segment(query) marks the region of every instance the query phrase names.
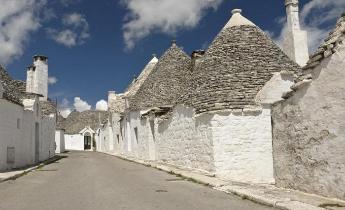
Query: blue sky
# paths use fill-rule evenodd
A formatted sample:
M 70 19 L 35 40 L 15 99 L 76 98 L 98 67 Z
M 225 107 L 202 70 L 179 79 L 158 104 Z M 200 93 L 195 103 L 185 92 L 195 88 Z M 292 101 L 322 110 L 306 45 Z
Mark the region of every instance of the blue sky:
M 281 32 L 284 25 L 285 9 L 283 0 L 144 0 L 29 0 L 0 0 L 4 7 L 0 11 L 0 20 L 4 26 L 0 30 L 0 63 L 6 66 L 11 75 L 17 79 L 25 80 L 26 74 L 25 67 L 32 63 L 32 55 L 41 54 L 49 56 L 49 73 L 51 77 L 50 98 L 58 100 L 62 108 L 74 109 L 75 97 L 82 98 L 75 104 L 83 109 L 95 108 L 95 104 L 102 99 L 107 99 L 107 93 L 110 89 L 121 93 L 132 80 L 134 75 L 138 75 L 155 52 L 159 57 L 170 45 L 172 39 L 177 39 L 178 44 L 189 54 L 196 49 L 205 48 L 213 39 L 230 18 L 230 11 L 235 8 L 239 8 L 243 10 L 242 14 L 268 33 L 279 44 L 281 40 Z M 300 0 L 301 16 L 301 21 L 304 27 L 309 32 L 311 52 L 334 26 L 336 20 L 345 9 L 345 0 Z

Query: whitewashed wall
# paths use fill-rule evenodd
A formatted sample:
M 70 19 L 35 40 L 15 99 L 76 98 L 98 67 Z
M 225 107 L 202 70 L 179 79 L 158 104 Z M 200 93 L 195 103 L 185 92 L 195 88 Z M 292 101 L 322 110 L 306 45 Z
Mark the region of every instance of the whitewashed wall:
M 55 152 L 58 154 L 65 152 L 65 145 L 64 130 L 56 130 L 55 135 L 55 140 L 56 148 Z
M 84 136 L 80 134 L 71 135 L 65 134 L 65 149 L 67 150 L 71 150 L 84 151 Z
M 24 117 L 24 112 L 23 107 L 19 106 L 2 99 L 0 99 L 0 156 L 0 171 L 3 171 L 27 165 L 33 164 L 33 147 L 30 145 L 33 145 L 33 136 L 32 123 L 26 125 L 22 123 L 30 120 L 25 117 L 30 117 L 30 115 Z M 10 164 L 7 163 L 7 147 L 15 147 L 15 162 Z M 17 119 L 20 119 L 22 126 L 18 130 L 17 125 Z M 22 139 L 24 133 L 29 134 L 24 138 Z
M 43 116 L 41 121 L 40 128 L 40 136 L 41 134 L 40 143 L 40 150 L 39 155 L 40 153 L 39 161 L 43 161 L 55 156 L 55 137 L 56 119 L 54 115 L 52 116 Z
M 345 196 L 344 192 L 345 186 L 345 82 L 345 45 L 339 43 L 334 54 L 326 58 L 310 72 L 312 80 L 299 84 L 296 90 L 290 98 L 280 103 L 275 104 L 273 108 L 273 139 L 275 167 L 275 173 L 278 186 L 296 189 L 311 193 L 332 197 L 336 197 L 344 200 Z
M 271 118 L 270 109 L 263 109 L 262 112 L 253 111 L 233 113 L 215 114 L 212 118 L 211 122 L 214 148 L 215 165 L 216 169 L 216 175 L 220 177 L 236 181 L 260 183 L 274 183 L 273 170 L 272 139 Z
M 192 108 L 188 108 L 181 106 L 177 106 L 173 111 L 172 115 L 169 120 L 163 122 L 158 126 L 157 139 L 157 156 L 158 160 L 171 164 L 184 167 L 200 170 L 211 173 L 214 173 L 215 169 L 214 167 L 212 135 L 212 131 L 210 127 L 210 117 L 206 115 L 198 117 L 194 117 L 194 111 Z
M 14 104 L 4 99 L 0 99 L 0 171 L 4 171 L 27 166 L 35 164 L 35 123 L 40 124 L 39 141 L 38 147 L 39 149 L 39 160 L 42 161 L 54 156 L 55 145 L 54 141 L 55 137 L 55 117 L 42 118 L 40 112 L 38 105 L 38 99 L 34 100 L 26 100 L 24 103 L 25 107 Z M 8 163 L 7 161 L 7 148 L 14 148 L 14 163 Z

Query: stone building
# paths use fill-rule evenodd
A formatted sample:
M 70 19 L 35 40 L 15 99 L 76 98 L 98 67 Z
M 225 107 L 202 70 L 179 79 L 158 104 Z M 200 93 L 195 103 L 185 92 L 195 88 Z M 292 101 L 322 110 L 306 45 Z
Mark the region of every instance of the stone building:
M 108 118 L 108 113 L 103 111 L 92 111 L 91 110 L 82 112 L 74 111 L 66 118 L 59 117 L 58 125 L 59 129 L 64 131 L 64 141 L 65 139 L 64 145 L 66 150 L 90 151 L 95 149 L 97 145 L 99 134 L 98 130 L 101 126 L 101 122 Z
M 273 168 L 271 112 L 271 105 L 277 101 L 281 100 L 281 95 L 288 90 L 293 83 L 293 75 L 301 69 L 296 63 L 289 59 L 267 35 L 253 23 L 241 15 L 241 10 L 233 10 L 233 15 L 206 51 L 195 51 L 191 57 L 174 43 L 163 55 L 147 77 L 140 85 L 136 93 L 124 98 L 126 107 L 124 112 L 114 112 L 116 117 L 109 120 L 110 124 L 99 132 L 108 136 L 107 146 L 99 150 L 126 156 L 130 156 L 143 160 L 148 160 L 166 163 L 227 179 L 259 183 L 274 183 Z
M 48 94 L 47 89 L 41 92 L 33 91 L 26 85 L 31 82 L 29 78 L 27 82 L 14 80 L 9 75 L 3 67 L 0 67 L 0 172 L 32 165 L 50 158 L 55 155 L 55 144 L 56 108 L 55 103 L 45 100 L 48 97 L 39 93 Z M 37 87 L 38 91 L 41 87 L 45 89 L 48 84 L 42 85 L 41 82 Z M 35 61 L 37 56 L 33 57 Z
M 273 139 L 275 167 L 275 177 L 278 186 L 291 188 L 317 194 L 345 199 L 345 157 L 344 153 L 345 143 L 345 67 L 345 13 L 337 22 L 336 27 L 325 41 L 311 57 L 306 67 L 304 67 L 302 75 L 296 79 L 296 83 L 292 86 L 290 91 L 284 95 L 285 100 L 275 104 L 273 108 Z

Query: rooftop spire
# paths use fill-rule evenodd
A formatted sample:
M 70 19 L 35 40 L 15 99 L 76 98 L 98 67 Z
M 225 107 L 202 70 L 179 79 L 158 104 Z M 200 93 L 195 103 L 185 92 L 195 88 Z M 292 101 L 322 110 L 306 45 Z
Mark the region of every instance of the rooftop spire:
M 157 55 L 156 54 L 152 54 L 152 58 L 153 57 L 151 61 L 149 62 L 150 64 L 153 63 L 157 63 L 158 62 L 158 58 L 156 57 Z
M 232 16 L 229 21 L 225 26 L 224 29 L 227 28 L 231 27 L 236 26 L 246 25 L 255 26 L 255 24 L 246 18 L 241 15 L 242 11 L 241 9 L 235 9 L 231 11 L 232 15 Z
M 309 58 L 309 55 L 307 43 L 307 32 L 301 29 L 299 17 L 299 0 L 285 0 L 285 4 L 287 16 L 287 30 L 285 35 L 284 44 L 284 52 L 293 60 L 301 66 L 305 65 Z

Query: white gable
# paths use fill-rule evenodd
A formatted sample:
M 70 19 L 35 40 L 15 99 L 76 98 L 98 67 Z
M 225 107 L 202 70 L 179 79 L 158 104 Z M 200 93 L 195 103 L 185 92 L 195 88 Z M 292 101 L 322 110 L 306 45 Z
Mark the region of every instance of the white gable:
M 92 129 L 89 127 L 85 127 L 84 129 L 79 132 L 79 134 L 80 134 L 84 135 L 87 131 L 88 132 L 92 134 L 95 134 L 96 132 Z

